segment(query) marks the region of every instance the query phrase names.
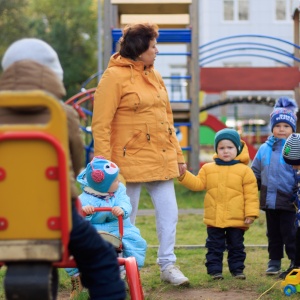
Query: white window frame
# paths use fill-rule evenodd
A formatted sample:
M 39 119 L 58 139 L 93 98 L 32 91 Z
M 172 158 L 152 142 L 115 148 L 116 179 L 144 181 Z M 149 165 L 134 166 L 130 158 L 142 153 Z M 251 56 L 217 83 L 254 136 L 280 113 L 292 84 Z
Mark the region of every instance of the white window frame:
M 274 3 L 274 7 L 273 11 L 274 15 L 274 21 L 277 22 L 292 22 L 292 11 L 293 5 L 292 0 L 285 0 L 285 18 L 281 20 L 277 19 L 276 8 L 277 10 L 277 1 L 279 1 L 280 0 L 276 0 L 272 3 Z
M 231 0 L 233 3 L 233 20 L 225 20 L 224 17 L 224 12 L 225 14 L 224 7 L 224 1 L 226 1 L 227 0 L 223 0 L 222 3 L 223 12 L 222 16 L 223 22 L 249 22 L 250 20 L 250 0 L 246 0 L 248 1 L 248 19 L 246 20 L 240 20 L 239 17 L 239 8 L 238 4 L 239 0 Z

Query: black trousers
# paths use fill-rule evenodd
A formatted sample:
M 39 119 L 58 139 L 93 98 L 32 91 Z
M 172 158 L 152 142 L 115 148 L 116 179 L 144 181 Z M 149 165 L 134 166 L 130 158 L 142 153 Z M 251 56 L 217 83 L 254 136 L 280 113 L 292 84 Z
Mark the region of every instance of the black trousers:
M 294 265 L 298 267 L 300 267 L 300 227 L 297 227 L 296 236 L 296 241 L 295 258 Z
M 296 232 L 297 228 L 295 224 L 295 212 L 280 210 L 267 209 L 265 212 L 266 214 L 267 231 L 268 243 L 268 247 L 269 259 L 276 260 L 281 260 L 284 256 L 284 249 L 288 258 L 293 261 L 295 260 L 296 236 Z
M 72 205 L 72 215 L 73 227 L 70 235 L 69 248 L 70 252 L 74 257 L 81 275 L 82 283 L 89 291 L 89 295 L 91 300 L 109 299 L 122 300 L 126 298 L 126 294 L 125 285 L 120 276 L 119 266 L 116 252 L 112 245 L 107 242 L 101 237 L 90 223 L 78 214 L 74 205 Z
M 207 251 L 205 264 L 207 269 L 207 273 L 210 274 L 222 273 L 223 265 L 223 259 L 224 251 L 227 249 L 228 253 L 227 259 L 230 272 L 243 272 L 244 268 L 245 268 L 244 263 L 246 256 L 244 244 L 244 235 L 245 231 L 243 229 L 230 227 L 225 228 L 209 227 L 208 226 L 207 231 L 208 236 L 206 240 L 206 245 Z

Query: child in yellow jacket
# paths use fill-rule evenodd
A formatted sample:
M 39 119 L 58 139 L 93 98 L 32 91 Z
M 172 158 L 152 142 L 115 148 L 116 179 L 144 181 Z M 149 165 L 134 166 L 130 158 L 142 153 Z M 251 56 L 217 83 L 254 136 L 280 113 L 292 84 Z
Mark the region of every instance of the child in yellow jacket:
M 247 279 L 243 272 L 245 267 L 244 262 L 246 258 L 244 243 L 244 233 L 259 215 L 259 204 L 257 182 L 253 172 L 248 165 L 250 159 L 246 144 L 241 140 L 239 135 L 235 130 L 226 128 L 216 133 L 214 146 L 216 152 L 213 157 L 214 162 L 206 163 L 200 170 L 196 176 L 188 171 L 178 178 L 181 184 L 191 190 L 196 191 L 207 190 L 204 201 L 204 222 L 207 226 L 207 234 L 206 245 L 207 251 L 205 264 L 207 269 L 207 273 L 214 279 L 223 279 L 222 271 L 223 267 L 222 263 L 224 251 L 227 249 L 228 253 L 227 257 L 229 269 L 233 277 L 240 279 Z

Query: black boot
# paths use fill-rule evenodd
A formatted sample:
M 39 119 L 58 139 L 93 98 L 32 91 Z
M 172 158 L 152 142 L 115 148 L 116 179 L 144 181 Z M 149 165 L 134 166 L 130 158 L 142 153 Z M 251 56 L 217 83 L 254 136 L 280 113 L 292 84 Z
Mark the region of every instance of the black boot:
M 286 276 L 294 269 L 300 269 L 300 266 L 296 266 L 294 263 L 294 261 L 291 261 L 291 263 L 287 270 L 283 271 L 279 276 L 280 279 L 285 279 Z

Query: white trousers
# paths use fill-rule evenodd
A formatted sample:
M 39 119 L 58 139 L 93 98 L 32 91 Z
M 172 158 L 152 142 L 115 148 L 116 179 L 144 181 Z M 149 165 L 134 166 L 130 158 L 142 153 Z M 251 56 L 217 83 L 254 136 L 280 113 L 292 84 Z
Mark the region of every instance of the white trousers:
M 133 225 L 135 221 L 137 213 L 142 185 L 145 187 L 151 197 L 155 210 L 157 235 L 159 243 L 157 263 L 163 271 L 167 266 L 176 262 L 176 257 L 174 253 L 174 249 L 176 236 L 176 227 L 178 219 L 178 209 L 173 180 L 169 180 L 167 181 L 158 181 L 142 183 L 126 183 L 127 193 L 130 199 L 132 206 L 132 212 L 130 218 Z

